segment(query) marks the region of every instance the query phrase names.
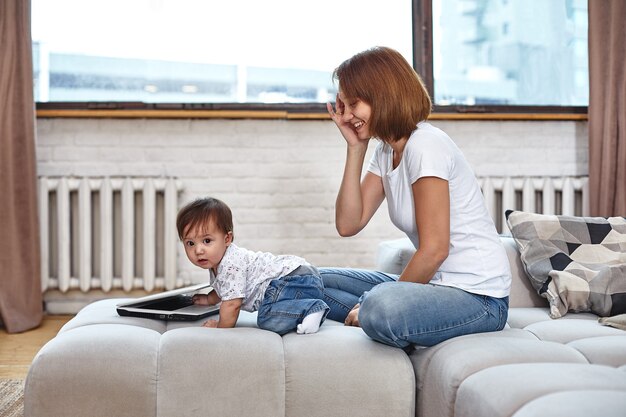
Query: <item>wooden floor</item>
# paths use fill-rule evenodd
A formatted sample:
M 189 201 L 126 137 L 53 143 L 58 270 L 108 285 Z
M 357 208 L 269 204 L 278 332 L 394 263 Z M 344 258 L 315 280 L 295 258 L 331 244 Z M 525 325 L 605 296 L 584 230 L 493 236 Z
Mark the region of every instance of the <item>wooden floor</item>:
M 71 316 L 45 316 L 41 326 L 36 329 L 27 332 L 16 334 L 8 334 L 5 329 L 0 328 L 0 378 L 17 379 L 25 379 L 32 360 L 41 347 L 56 335 L 61 327 L 73 317 Z

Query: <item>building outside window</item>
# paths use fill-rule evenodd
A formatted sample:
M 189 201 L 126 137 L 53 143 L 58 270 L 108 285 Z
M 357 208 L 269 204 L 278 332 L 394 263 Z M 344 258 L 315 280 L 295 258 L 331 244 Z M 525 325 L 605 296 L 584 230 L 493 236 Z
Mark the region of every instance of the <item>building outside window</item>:
M 467 105 L 484 104 L 507 105 L 588 106 L 587 9 L 587 1 L 581 0 L 433 0 L 433 52 L 435 103 L 439 105 Z

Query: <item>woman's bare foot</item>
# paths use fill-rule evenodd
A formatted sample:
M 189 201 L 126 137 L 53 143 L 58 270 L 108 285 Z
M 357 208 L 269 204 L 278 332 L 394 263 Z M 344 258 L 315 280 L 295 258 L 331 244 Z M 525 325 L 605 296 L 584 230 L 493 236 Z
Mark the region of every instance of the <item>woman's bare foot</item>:
M 360 326 L 358 318 L 358 313 L 360 306 L 359 304 L 356 304 L 353 308 L 348 314 L 344 322 L 344 325 L 349 326 L 361 327 Z

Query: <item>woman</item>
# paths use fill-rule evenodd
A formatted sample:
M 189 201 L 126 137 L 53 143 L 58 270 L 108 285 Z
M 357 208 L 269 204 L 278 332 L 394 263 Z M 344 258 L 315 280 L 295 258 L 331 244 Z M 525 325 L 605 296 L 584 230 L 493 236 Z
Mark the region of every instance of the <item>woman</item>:
M 377 47 L 358 54 L 342 63 L 333 74 L 339 84 L 335 108 L 328 102 L 328 111 L 348 145 L 344 173 L 336 204 L 336 228 L 341 236 L 353 236 L 365 227 L 385 198 L 392 223 L 408 235 L 417 250 L 399 277 L 372 271 L 328 268 L 320 269 L 325 285 L 325 301 L 331 308 L 329 318 L 360 327 L 373 339 L 389 345 L 406 348 L 412 345 L 430 346 L 459 335 L 500 330 L 506 324 L 511 277 L 507 257 L 487 209 L 475 175 L 459 149 L 445 133 L 426 122 L 431 110 L 430 98 L 420 78 L 400 53 L 390 48 Z M 365 175 L 361 177 L 367 146 L 372 137 L 380 140 Z

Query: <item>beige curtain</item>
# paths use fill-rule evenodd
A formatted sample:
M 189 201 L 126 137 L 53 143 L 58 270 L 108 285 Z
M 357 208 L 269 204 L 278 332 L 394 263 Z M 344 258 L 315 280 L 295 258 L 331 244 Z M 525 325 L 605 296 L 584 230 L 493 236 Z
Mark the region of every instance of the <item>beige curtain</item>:
M 594 216 L 626 216 L 626 25 L 624 21 L 626 14 L 626 0 L 588 0 L 589 20 L 589 66 L 590 88 L 589 113 L 589 176 L 590 214 Z
M 0 0 L 0 285 L 0 315 L 4 326 L 8 332 L 21 332 L 39 325 L 43 315 L 40 273 L 40 248 L 37 209 L 35 139 L 35 124 L 30 23 L 30 0 Z

